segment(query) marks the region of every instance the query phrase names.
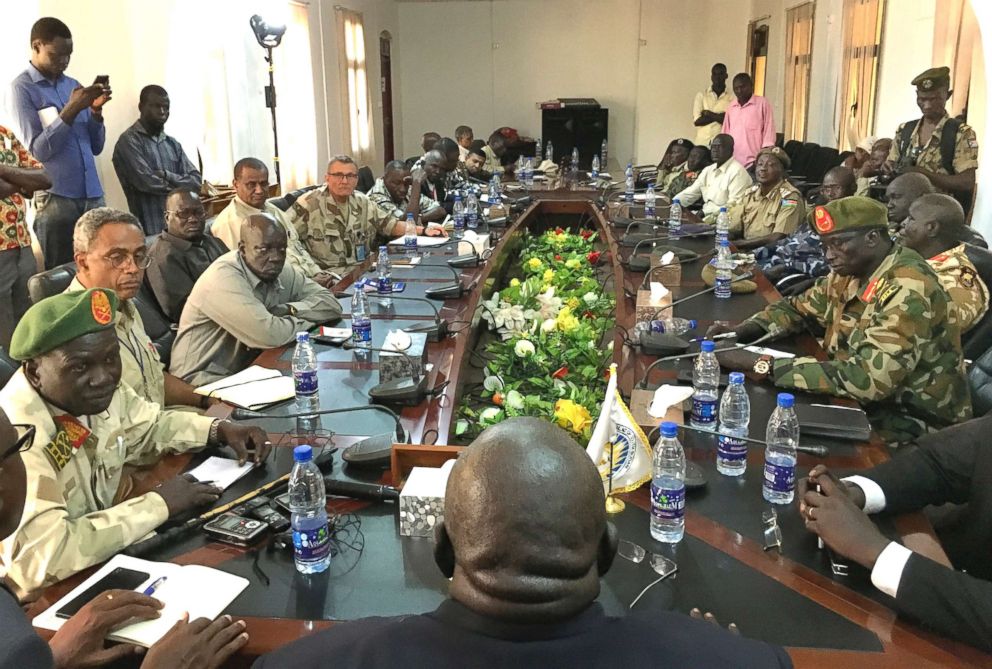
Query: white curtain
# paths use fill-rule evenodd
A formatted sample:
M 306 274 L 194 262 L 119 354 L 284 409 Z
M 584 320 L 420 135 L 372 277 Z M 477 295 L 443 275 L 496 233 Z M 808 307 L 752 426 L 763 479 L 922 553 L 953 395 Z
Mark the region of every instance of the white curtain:
M 339 43 L 341 51 L 340 66 L 340 87 L 341 93 L 343 134 L 351 156 L 360 165 L 368 165 L 374 162 L 375 156 L 371 94 L 369 90 L 366 63 L 366 47 L 363 17 L 361 13 L 340 7 L 336 7 Z
M 312 59 L 309 27 L 308 6 L 289 1 L 286 33 L 281 44 L 275 51 L 275 80 L 278 100 L 277 111 L 277 125 L 279 133 L 282 191 L 286 192 L 317 182 L 316 130 Z

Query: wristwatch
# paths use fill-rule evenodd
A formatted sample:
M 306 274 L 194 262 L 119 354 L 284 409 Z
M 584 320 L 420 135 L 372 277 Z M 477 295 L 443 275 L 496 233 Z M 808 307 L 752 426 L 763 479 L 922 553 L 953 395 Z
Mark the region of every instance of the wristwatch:
M 231 421 L 224 419 L 216 419 L 211 425 L 209 430 L 207 443 L 211 446 L 216 446 L 220 445 L 219 438 L 219 430 L 222 423 L 228 423 Z
M 755 362 L 753 366 L 753 373 L 763 376 L 770 374 L 772 367 L 773 357 L 767 354 L 759 357 Z

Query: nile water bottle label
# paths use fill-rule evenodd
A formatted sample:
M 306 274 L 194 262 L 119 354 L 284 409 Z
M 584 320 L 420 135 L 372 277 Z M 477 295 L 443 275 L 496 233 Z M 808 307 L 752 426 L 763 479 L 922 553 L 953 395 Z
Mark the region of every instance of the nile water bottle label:
M 325 559 L 328 555 L 330 550 L 330 537 L 327 523 L 317 528 L 293 531 L 293 538 L 294 552 L 297 559 L 304 561 L 316 561 Z
M 652 482 L 651 489 L 651 513 L 656 519 L 671 520 L 678 520 L 684 516 L 685 504 L 685 485 L 675 489 L 659 487 Z
M 774 492 L 783 493 L 789 493 L 793 491 L 795 487 L 795 465 L 777 465 L 771 462 L 766 462 L 764 469 L 765 486 Z
M 392 284 L 391 277 L 379 277 L 377 285 L 377 289 L 379 294 L 391 294 L 392 290 Z
M 692 403 L 691 421 L 695 423 L 705 425 L 710 425 L 716 422 L 717 404 L 715 399 L 702 399 L 694 397 Z
M 738 462 L 746 460 L 748 448 L 745 440 L 730 437 L 722 435 L 718 437 L 718 456 L 725 461 Z
M 371 322 L 367 320 L 363 322 L 353 322 L 352 327 L 352 337 L 355 344 L 369 343 L 371 340 Z
M 316 369 L 309 371 L 293 371 L 295 393 L 298 395 L 315 395 L 318 391 L 318 382 Z

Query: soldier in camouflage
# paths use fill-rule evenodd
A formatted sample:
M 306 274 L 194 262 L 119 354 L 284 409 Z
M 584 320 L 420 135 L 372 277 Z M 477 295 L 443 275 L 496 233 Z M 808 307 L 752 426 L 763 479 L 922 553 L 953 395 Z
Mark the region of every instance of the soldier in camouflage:
M 25 507 L 16 531 L 0 544 L 0 563 L 6 578 L 22 597 L 102 561 L 147 535 L 164 522 L 217 499 L 221 490 L 183 477 L 171 478 L 149 493 L 128 499 L 131 485 L 121 477 L 125 464 L 147 465 L 167 453 L 225 444 L 233 448 L 243 462 L 253 450 L 256 462 L 263 462 L 272 447 L 261 430 L 182 411 L 161 410 L 157 404 L 145 401 L 121 380 L 121 355 L 113 324 L 119 303 L 114 292 L 100 288 L 48 297 L 30 308 L 15 330 L 9 355 L 24 363 L 0 393 L 0 406 L 12 423 L 35 426 L 35 447 L 22 454 L 28 480 Z
M 798 190 L 784 178 L 792 162 L 785 151 L 778 147 L 767 147 L 760 150 L 755 161 L 755 173 L 757 184 L 747 189 L 738 201 L 730 203 L 728 210 L 731 237 L 736 239 L 735 243 L 739 249 L 751 249 L 775 243 L 795 231 L 805 214 L 805 208 L 802 197 Z
M 679 193 L 691 186 L 699 176 L 700 172 L 712 162 L 710 155 L 709 147 L 698 145 L 692 148 L 689 152 L 687 162 L 684 170 L 674 176 L 665 192 L 669 198 L 673 198 Z
M 822 342 L 828 356 L 824 361 L 805 356 L 775 360 L 739 350 L 719 355 L 724 367 L 752 371 L 760 377 L 768 376 L 777 386 L 856 399 L 864 406 L 874 430 L 887 441 L 902 442 L 970 418 L 972 411 L 968 385 L 965 377 L 958 327 L 949 321 L 947 296 L 933 271 L 916 252 L 893 243 L 886 232 L 886 211 L 881 203 L 862 197 L 846 197 L 814 209 L 814 224 L 821 237 L 831 273 L 801 295 L 776 302 L 734 329 L 740 342 L 750 342 L 768 333 L 778 336 L 798 332 L 809 322 L 825 330 Z M 713 326 L 709 336 L 731 330 L 725 326 Z

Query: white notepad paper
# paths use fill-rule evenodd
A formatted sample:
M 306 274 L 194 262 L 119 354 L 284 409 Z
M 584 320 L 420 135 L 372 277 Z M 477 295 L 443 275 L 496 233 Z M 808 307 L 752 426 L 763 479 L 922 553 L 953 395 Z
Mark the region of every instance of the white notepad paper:
M 210 481 L 215 487 L 225 490 L 255 467 L 255 463 L 249 461 L 240 466 L 236 460 L 214 456 L 210 456 L 202 464 L 187 472 L 200 482 Z
M 253 410 L 295 397 L 294 382 L 292 376 L 285 376 L 276 370 L 253 365 L 236 374 L 195 389 L 196 394 L 216 397 L 230 404 L 243 408 Z

